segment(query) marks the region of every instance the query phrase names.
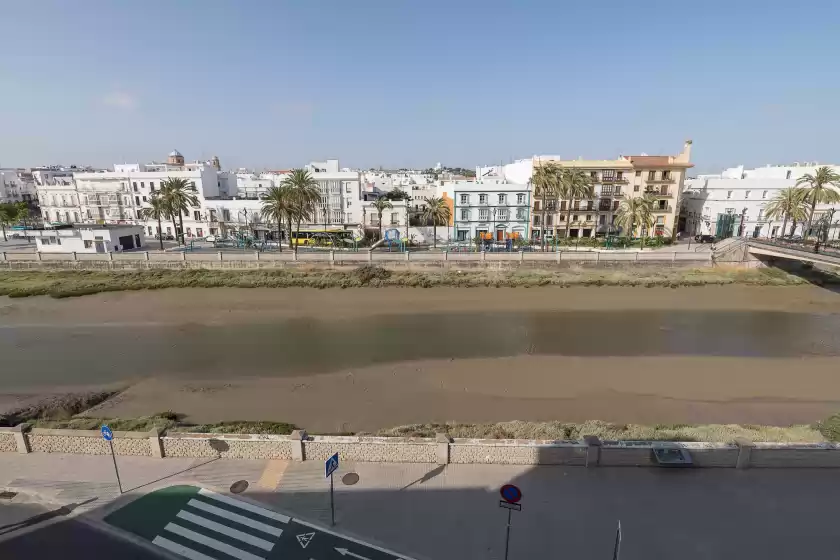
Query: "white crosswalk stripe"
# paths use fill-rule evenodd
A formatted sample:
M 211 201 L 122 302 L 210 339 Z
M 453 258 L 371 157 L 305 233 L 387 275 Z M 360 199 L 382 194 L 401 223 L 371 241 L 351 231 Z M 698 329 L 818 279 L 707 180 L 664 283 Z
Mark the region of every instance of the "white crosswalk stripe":
M 263 560 L 263 558 L 232 546 L 212 538 L 173 523 L 168 523 L 164 529 L 165 530 L 186 538 L 229 555 L 240 560 Z
M 189 560 L 215 560 L 235 558 L 239 560 L 263 560 L 274 548 L 277 538 L 283 534 L 283 529 L 276 525 L 289 523 L 289 517 L 259 506 L 205 489 L 200 489 L 196 498 L 190 499 L 186 504 L 152 541 L 155 545 Z
M 177 515 L 178 518 L 184 519 L 198 525 L 228 536 L 257 547 L 269 551 L 274 547 L 273 543 L 227 526 L 188 512 L 182 510 Z

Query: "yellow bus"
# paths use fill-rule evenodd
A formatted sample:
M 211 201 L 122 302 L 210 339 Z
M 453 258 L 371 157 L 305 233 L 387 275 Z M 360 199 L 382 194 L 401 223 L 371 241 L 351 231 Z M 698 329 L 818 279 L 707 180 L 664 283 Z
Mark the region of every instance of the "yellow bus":
M 333 245 L 335 241 L 340 240 L 342 243 L 347 242 L 352 242 L 353 238 L 352 232 L 348 230 L 332 228 L 332 229 L 309 230 L 297 232 L 293 230 L 292 234 L 292 243 L 296 245 L 309 245 L 313 246 L 317 245 L 326 246 Z

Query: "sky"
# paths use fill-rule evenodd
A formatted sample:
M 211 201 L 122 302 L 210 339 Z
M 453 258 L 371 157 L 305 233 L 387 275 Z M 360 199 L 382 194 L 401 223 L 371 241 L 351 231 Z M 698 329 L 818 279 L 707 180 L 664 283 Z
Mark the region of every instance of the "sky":
M 0 167 L 70 164 L 109 167 L 115 163 L 159 161 L 176 148 L 190 161 L 219 155 L 224 168 L 286 168 L 337 157 L 343 167 L 409 167 L 490 165 L 541 154 L 597 159 L 636 154 L 677 154 L 686 139 L 693 139 L 694 173 L 715 172 L 726 166 L 811 161 L 840 163 L 835 133 L 840 128 L 839 1 L 807 0 L 795 3 L 752 0 L 659 1 L 464 0 L 73 0 L 0 0 Z

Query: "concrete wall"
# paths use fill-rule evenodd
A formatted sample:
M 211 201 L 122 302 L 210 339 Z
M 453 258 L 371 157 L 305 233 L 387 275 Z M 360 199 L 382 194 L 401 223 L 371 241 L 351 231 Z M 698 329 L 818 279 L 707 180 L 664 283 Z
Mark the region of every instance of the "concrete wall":
M 594 467 L 655 466 L 651 451 L 656 447 L 684 448 L 691 456 L 695 468 L 840 468 L 840 444 L 718 443 L 648 442 L 599 442 L 596 437 L 581 441 L 451 439 L 440 433 L 436 439 L 339 436 L 308 436 L 304 433 L 291 436 L 239 434 L 232 435 L 185 433 L 175 433 L 161 437 L 154 429 L 150 432 L 114 432 L 114 449 L 117 454 L 159 457 L 209 457 L 322 461 L 337 452 L 343 461 L 358 462 L 548 465 L 561 465 Z M 0 428 L 0 452 L 31 452 L 106 455 L 111 450 L 98 431 L 35 429 L 29 431 L 18 428 Z

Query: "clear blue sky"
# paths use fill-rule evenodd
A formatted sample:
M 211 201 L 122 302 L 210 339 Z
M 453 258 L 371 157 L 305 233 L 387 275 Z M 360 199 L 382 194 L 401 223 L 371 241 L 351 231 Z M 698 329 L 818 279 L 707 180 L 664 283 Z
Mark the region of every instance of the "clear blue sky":
M 318 0 L 179 0 L 0 0 L 0 166 L 24 166 L 56 163 L 106 165 L 160 159 L 176 147 L 190 160 L 219 154 L 225 167 L 241 166 L 282 168 L 334 156 L 347 166 L 413 166 L 490 164 L 540 153 L 597 158 L 636 153 L 678 153 L 686 137 L 694 140 L 695 173 L 741 163 L 749 165 L 810 160 L 840 162 L 835 132 L 840 128 L 840 79 L 838 70 L 840 3 L 818 0 L 793 3 L 752 0 L 666 1 L 616 1 Z

